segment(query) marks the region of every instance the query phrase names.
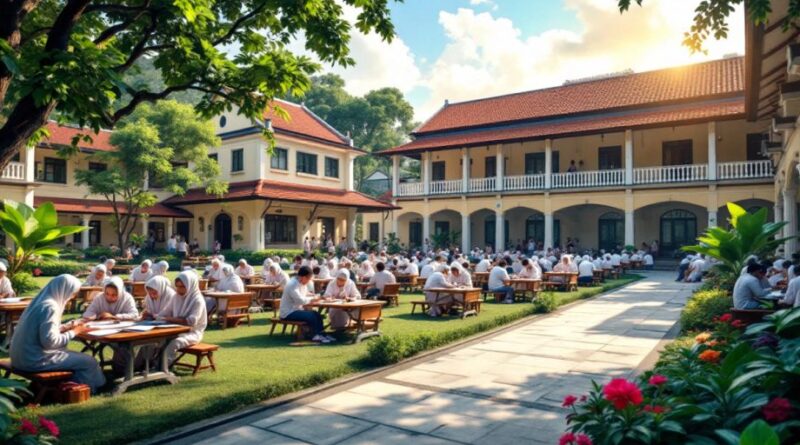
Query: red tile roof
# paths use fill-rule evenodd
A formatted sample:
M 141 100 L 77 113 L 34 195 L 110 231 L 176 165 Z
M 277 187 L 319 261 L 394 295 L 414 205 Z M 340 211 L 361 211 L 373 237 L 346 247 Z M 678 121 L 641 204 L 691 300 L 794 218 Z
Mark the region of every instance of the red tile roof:
M 50 121 L 45 125 L 50 135 L 39 143 L 48 146 L 63 146 L 72 144 L 72 138 L 78 135 L 89 135 L 92 139 L 92 143 L 87 142 L 82 139 L 78 141 L 78 147 L 86 150 L 109 151 L 115 150 L 110 141 L 111 131 L 107 130 L 102 130 L 97 134 L 91 129 L 86 128 L 82 129 L 75 127 L 60 124 Z
M 288 113 L 290 119 L 285 119 L 279 116 L 271 109 L 268 110 L 264 117 L 271 120 L 272 127 L 277 133 L 284 132 L 302 137 L 304 136 L 341 146 L 349 147 L 349 140 L 339 133 L 317 116 L 309 109 L 302 105 L 280 100 L 273 103 Z
M 104 200 L 92 200 L 54 197 L 34 196 L 34 207 L 46 202 L 52 202 L 58 212 L 70 213 L 87 214 L 108 215 L 113 214 L 113 208 L 112 204 Z M 145 213 L 151 216 L 162 217 L 191 218 L 192 214 L 186 210 L 170 207 L 159 202 L 155 206 L 140 210 L 140 213 Z M 121 213 L 125 213 L 124 206 L 119 207 Z
M 410 153 L 435 148 L 448 148 L 485 145 L 502 142 L 516 142 L 528 140 L 543 139 L 555 136 L 567 136 L 596 133 L 603 131 L 620 131 L 626 129 L 637 129 L 662 126 L 668 124 L 687 124 L 715 120 L 739 119 L 744 117 L 744 99 L 729 100 L 707 104 L 666 107 L 657 110 L 600 115 L 578 118 L 565 118 L 527 124 L 480 130 L 472 130 L 421 137 L 405 145 L 381 152 L 381 154 Z
M 742 95 L 744 91 L 744 57 L 734 57 L 702 63 L 572 84 L 556 87 L 447 105 L 421 126 L 414 134 L 419 134 L 518 121 L 530 120 L 585 113 L 600 112 L 709 98 Z
M 180 205 L 213 202 L 259 199 L 299 202 L 349 207 L 357 207 L 364 210 L 391 210 L 393 206 L 384 202 L 376 200 L 358 192 L 315 186 L 302 185 L 268 180 L 259 180 L 235 183 L 230 183 L 228 193 L 221 197 L 209 195 L 201 188 L 191 189 L 183 196 L 173 196 L 163 202 L 172 205 Z

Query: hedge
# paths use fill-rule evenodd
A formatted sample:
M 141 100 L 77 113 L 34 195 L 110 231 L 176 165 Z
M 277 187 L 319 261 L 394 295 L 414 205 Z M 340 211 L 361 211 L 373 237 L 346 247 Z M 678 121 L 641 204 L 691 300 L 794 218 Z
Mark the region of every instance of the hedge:
M 731 296 L 725 290 L 706 290 L 696 292 L 688 301 L 681 315 L 681 327 L 685 332 L 709 329 L 713 326 L 713 319 L 729 311 L 733 304 Z
M 48 258 L 27 263 L 24 267 L 24 271 L 34 275 L 45 276 L 57 276 L 63 274 L 70 274 L 75 275 L 89 270 L 90 266 L 85 263 L 73 260 Z

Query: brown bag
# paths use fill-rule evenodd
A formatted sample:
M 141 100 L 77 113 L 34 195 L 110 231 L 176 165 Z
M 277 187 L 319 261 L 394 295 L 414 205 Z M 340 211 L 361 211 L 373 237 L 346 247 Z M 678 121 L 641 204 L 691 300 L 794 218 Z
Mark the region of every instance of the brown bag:
M 59 385 L 56 397 L 59 403 L 66 404 L 71 404 L 82 403 L 89 400 L 91 391 L 90 387 L 85 384 L 81 384 L 74 382 L 66 382 Z

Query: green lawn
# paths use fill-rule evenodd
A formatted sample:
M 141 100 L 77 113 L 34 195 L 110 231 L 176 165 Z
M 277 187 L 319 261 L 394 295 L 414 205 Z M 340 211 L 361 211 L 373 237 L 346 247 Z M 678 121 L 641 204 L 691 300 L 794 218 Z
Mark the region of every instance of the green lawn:
M 215 357 L 219 367 L 218 372 L 204 371 L 196 377 L 185 377 L 175 386 L 157 385 L 134 390 L 118 397 L 98 396 L 81 405 L 57 405 L 41 407 L 39 413 L 55 420 L 62 430 L 62 443 L 103 444 L 118 444 L 153 436 L 164 431 L 235 410 L 257 402 L 302 389 L 370 368 L 367 358 L 367 341 L 357 346 L 340 342 L 331 345 L 302 347 L 289 345 L 292 338 L 287 335 L 268 336 L 270 313 L 254 314 L 253 325 L 224 330 L 213 328 L 205 333 L 204 342 L 218 344 L 221 348 Z M 506 305 L 490 303 L 484 304 L 480 315 L 462 320 L 456 317 L 434 319 L 418 314 L 411 316 L 409 300 L 418 299 L 420 295 L 402 295 L 400 307 L 385 309 L 382 331 L 387 334 L 418 334 L 431 333 L 456 336 L 457 332 L 472 328 L 490 328 L 497 319 L 521 318 L 531 313 L 531 304 Z M 635 280 L 638 276 L 627 276 L 623 279 L 608 281 L 604 287 L 580 288 L 578 292 L 555 294 L 560 304 L 565 304 Z

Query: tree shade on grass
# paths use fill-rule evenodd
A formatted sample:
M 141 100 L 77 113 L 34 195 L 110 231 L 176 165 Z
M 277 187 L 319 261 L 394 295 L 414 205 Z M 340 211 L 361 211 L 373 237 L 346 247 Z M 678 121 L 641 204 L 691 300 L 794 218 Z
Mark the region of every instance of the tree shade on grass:
M 89 402 L 79 405 L 54 405 L 40 408 L 39 413 L 57 422 L 62 432 L 62 443 L 101 444 L 119 444 L 151 437 L 165 431 L 235 410 L 257 402 L 316 385 L 350 374 L 370 369 L 367 346 L 370 340 L 357 345 L 342 341 L 330 345 L 302 347 L 290 346 L 293 337 L 286 335 L 268 336 L 270 313 L 254 314 L 253 325 L 223 330 L 213 328 L 206 332 L 203 341 L 219 345 L 220 349 L 215 356 L 219 372 L 202 372 L 196 377 L 185 377 L 175 386 L 156 385 L 134 390 L 117 397 L 95 396 Z M 446 335 L 452 339 L 467 335 L 481 324 L 487 329 L 495 326 L 491 321 L 508 322 L 530 314 L 532 305 L 525 303 L 509 305 L 484 303 L 480 316 L 462 320 L 457 317 L 434 319 L 421 314 L 410 315 L 410 300 L 422 298 L 420 294 L 402 294 L 399 307 L 386 308 L 383 313 L 382 331 L 388 335 L 423 334 Z M 617 280 L 608 280 L 603 287 L 581 288 L 576 292 L 554 294 L 560 305 L 595 295 L 605 290 L 622 286 L 636 280 L 637 276 L 629 275 Z

